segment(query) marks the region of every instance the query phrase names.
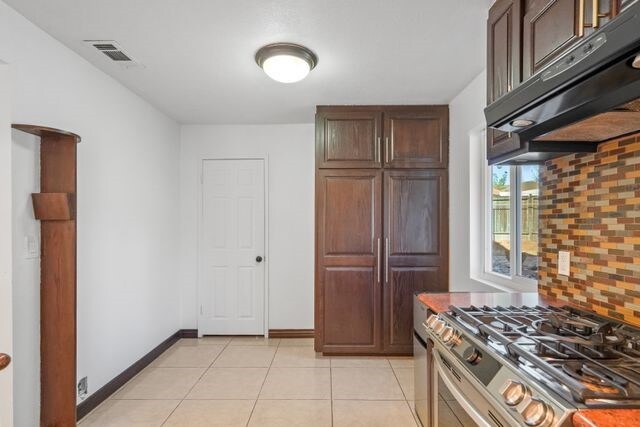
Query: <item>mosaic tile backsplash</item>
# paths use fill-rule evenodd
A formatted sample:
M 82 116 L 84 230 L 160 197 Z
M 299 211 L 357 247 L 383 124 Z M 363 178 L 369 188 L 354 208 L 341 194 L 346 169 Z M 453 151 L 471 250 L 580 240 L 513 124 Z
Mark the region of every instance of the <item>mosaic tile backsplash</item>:
M 640 134 L 601 144 L 597 153 L 571 155 L 548 161 L 541 171 L 539 292 L 636 325 L 640 325 Z M 560 249 L 571 252 L 570 277 L 557 275 L 557 254 Z

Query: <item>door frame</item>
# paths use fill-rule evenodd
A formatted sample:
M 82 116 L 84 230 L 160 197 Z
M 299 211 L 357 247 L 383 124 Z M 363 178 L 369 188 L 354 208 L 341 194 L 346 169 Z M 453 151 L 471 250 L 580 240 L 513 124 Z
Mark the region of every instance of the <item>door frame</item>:
M 263 333 L 266 339 L 269 335 L 269 274 L 270 261 L 269 246 L 269 183 L 268 179 L 269 175 L 269 159 L 267 154 L 259 156 L 244 156 L 202 157 L 198 159 L 197 177 L 198 199 L 197 207 L 198 211 L 197 228 L 197 245 L 196 300 L 196 326 L 198 339 L 202 337 L 200 329 L 200 314 L 201 298 L 200 291 L 201 287 L 202 249 L 203 211 L 203 195 L 204 187 L 203 178 L 204 162 L 214 160 L 228 160 L 232 161 L 243 160 L 263 160 L 264 207 L 264 252 L 263 256 L 264 260 L 264 278 L 263 325 Z

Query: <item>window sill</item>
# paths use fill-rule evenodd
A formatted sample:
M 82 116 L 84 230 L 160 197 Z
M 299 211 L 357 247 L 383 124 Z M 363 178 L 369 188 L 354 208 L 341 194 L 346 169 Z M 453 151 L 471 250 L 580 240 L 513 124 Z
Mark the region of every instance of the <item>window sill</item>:
M 531 279 L 521 278 L 510 278 L 496 274 L 484 272 L 476 275 L 472 275 L 472 279 L 497 289 L 497 290 L 511 293 L 518 292 L 537 292 L 537 281 Z

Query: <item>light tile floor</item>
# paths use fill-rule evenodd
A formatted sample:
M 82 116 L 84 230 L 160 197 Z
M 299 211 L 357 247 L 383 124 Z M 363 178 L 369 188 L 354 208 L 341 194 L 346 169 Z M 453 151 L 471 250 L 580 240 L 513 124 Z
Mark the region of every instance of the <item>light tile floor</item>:
M 81 427 L 107 426 L 112 427 L 128 426 L 143 427 L 161 426 L 288 427 L 362 426 L 373 427 L 418 427 L 413 409 L 413 360 L 409 358 L 325 357 L 314 352 L 312 339 L 265 339 L 261 337 L 206 337 L 202 339 L 182 339 L 163 354 L 80 422 Z

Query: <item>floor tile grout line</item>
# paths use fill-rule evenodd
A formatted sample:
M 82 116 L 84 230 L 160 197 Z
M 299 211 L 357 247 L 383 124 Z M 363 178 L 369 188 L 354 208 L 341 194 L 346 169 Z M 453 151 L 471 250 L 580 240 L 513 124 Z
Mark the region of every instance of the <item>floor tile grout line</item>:
M 177 409 L 185 401 L 187 397 L 204 376 L 209 370 L 213 364 L 226 348 L 231 341 L 230 339 L 226 344 L 221 347 L 223 347 L 220 352 L 216 355 L 211 363 L 210 363 L 209 367 L 205 367 L 204 371 L 191 387 L 180 401 L 167 417 L 161 425 L 161 427 L 165 425 L 170 418 Z M 198 339 L 200 338 L 195 338 Z
M 270 372 L 273 361 L 277 352 L 277 348 L 276 349 L 270 362 L 266 373 L 255 400 L 252 409 L 245 425 L 247 427 L 248 427 L 258 402 L 261 393 L 267 378 Z M 278 342 L 278 346 L 275 347 L 280 347 L 279 346 L 280 342 Z
M 334 409 L 333 388 L 333 358 L 330 358 L 329 368 L 330 386 L 330 402 L 331 422 L 331 426 L 333 427 L 334 425 Z
M 394 368 L 392 366 L 392 369 L 391 369 L 399 387 L 404 397 L 404 400 L 407 401 L 408 399 L 402 386 L 396 372 Z
M 164 426 L 169 419 L 173 414 L 179 406 L 181 406 L 185 399 L 206 373 L 209 369 L 213 363 L 220 355 L 224 350 L 226 348 L 226 344 L 222 349 L 216 356 L 209 366 L 210 367 L 205 367 L 205 368 L 203 372 L 200 376 L 194 383 L 192 386 L 183 397 L 176 406 L 167 417 L 164 421 L 161 426 Z

